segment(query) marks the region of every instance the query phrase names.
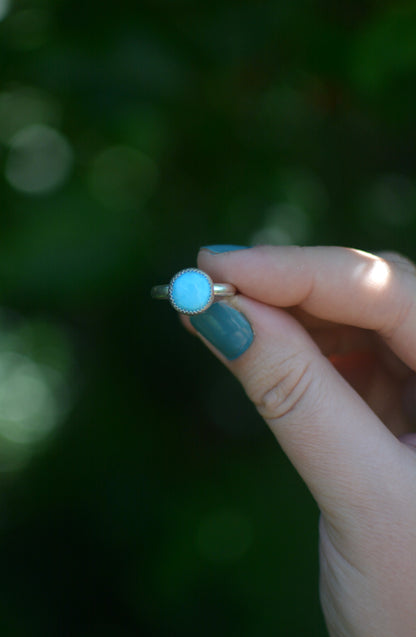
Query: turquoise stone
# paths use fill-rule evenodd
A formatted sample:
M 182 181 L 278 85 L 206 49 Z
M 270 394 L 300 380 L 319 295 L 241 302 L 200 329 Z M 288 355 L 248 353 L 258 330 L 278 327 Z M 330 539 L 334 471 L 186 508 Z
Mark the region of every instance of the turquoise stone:
M 172 280 L 169 287 L 169 297 L 172 304 L 177 311 L 186 314 L 194 314 L 202 312 L 210 306 L 213 299 L 213 285 L 209 276 L 201 270 L 193 269 L 186 269 L 178 273 Z

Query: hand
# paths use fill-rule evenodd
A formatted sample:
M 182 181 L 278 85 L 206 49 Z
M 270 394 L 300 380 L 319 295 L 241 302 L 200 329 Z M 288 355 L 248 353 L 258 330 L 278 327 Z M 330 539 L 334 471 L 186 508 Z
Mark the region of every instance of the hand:
M 197 264 L 216 281 L 233 283 L 241 293 L 228 300 L 217 302 L 204 314 L 183 320 L 189 329 L 197 330 L 203 341 L 239 380 L 311 491 L 320 509 L 320 579 L 321 603 L 331 637 L 416 637 L 416 434 L 412 433 L 416 418 L 416 268 L 401 256 L 390 254 L 376 256 L 356 250 L 325 247 L 310 248 L 265 246 L 215 254 L 202 248 Z

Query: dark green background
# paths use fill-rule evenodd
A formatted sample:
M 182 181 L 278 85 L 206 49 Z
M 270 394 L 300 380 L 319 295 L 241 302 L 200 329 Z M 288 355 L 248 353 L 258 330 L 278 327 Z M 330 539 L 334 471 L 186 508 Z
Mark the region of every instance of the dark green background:
M 150 285 L 167 281 L 177 270 L 194 265 L 198 246 L 213 243 L 257 243 L 341 244 L 369 250 L 394 249 L 415 258 L 416 214 L 415 152 L 416 132 L 416 3 L 393 1 L 182 1 L 14 0 L 0 23 L 0 355 L 21 375 L 23 362 L 60 376 L 55 402 L 63 405 L 59 427 L 34 442 L 17 442 L 0 436 L 0 633 L 6 637 L 227 636 L 249 637 L 326 635 L 318 601 L 317 510 L 301 481 L 237 384 L 197 340 L 185 333 L 169 305 L 149 300 Z M 54 152 L 26 151 L 18 143 L 28 131 L 51 131 L 73 156 L 59 182 L 38 192 L 24 192 L 12 174 L 34 173 Z M 34 408 L 19 379 L 16 402 Z

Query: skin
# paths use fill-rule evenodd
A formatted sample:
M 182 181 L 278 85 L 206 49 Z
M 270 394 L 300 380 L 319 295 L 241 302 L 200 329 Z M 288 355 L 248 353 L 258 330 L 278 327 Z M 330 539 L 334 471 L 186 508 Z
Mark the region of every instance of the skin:
M 356 250 L 333 247 L 285 247 L 259 246 L 251 249 L 218 254 L 202 249 L 198 256 L 198 267 L 210 274 L 214 281 L 234 283 L 240 293 L 225 302 L 246 315 L 255 333 L 252 345 L 236 360 L 228 361 L 201 336 L 207 346 L 239 380 L 309 488 L 320 509 L 320 597 L 330 637 L 416 637 L 416 268 L 401 255 L 387 253 L 376 256 Z M 181 319 L 189 331 L 193 331 L 187 318 Z

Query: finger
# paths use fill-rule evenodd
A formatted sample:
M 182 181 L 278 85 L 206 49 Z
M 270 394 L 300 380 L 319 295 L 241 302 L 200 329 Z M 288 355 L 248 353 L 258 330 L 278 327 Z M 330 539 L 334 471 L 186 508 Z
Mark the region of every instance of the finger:
M 351 514 L 351 509 L 363 511 L 375 498 L 384 479 L 388 482 L 396 467 L 401 465 L 401 453 L 404 446 L 393 436 L 366 404 L 326 359 L 304 328 L 286 311 L 263 304 L 239 294 L 232 301 L 216 303 L 205 313 L 191 318 L 191 323 L 206 344 L 237 377 L 316 498 L 320 507 L 328 516 Z M 247 325 L 251 326 L 252 338 L 247 337 Z M 391 484 L 385 486 L 391 493 Z
M 352 249 L 332 247 L 305 247 L 286 246 L 280 247 L 263 246 L 244 250 L 215 254 L 206 249 L 201 250 L 198 257 L 199 267 L 205 270 L 217 281 L 233 282 L 241 293 L 267 304 L 280 307 L 296 306 L 318 318 L 377 331 L 401 359 L 414 370 L 416 369 L 416 280 L 413 267 L 400 267 L 391 260 Z

